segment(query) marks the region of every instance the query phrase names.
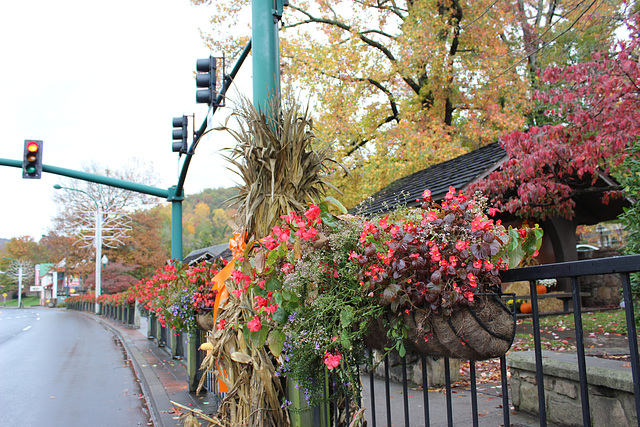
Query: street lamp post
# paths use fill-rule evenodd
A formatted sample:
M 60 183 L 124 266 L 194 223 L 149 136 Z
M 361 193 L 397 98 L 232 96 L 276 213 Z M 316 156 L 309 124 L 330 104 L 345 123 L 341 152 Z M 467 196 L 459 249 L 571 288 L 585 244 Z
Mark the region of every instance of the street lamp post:
M 23 268 L 21 264 L 19 264 L 18 267 L 18 308 L 22 307 L 21 303 L 22 283 L 23 272 Z M 2 258 L 18 262 L 17 260 L 3 256 Z
M 95 307 L 95 313 L 100 315 L 100 305 L 97 300 L 97 299 L 101 294 L 101 266 L 102 256 L 101 252 L 102 244 L 102 214 L 100 206 L 93 196 L 83 190 L 61 186 L 57 184 L 53 186 L 55 190 L 63 189 L 80 192 L 89 197 L 94 203 L 96 207 L 96 216 L 95 220 L 96 226 L 95 234 L 96 254 L 96 279 L 95 294 L 96 300 Z

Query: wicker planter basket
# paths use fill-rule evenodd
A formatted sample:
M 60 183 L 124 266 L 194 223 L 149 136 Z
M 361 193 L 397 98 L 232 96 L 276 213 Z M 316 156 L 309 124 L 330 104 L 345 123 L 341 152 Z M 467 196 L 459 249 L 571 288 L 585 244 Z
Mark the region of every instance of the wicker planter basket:
M 196 314 L 195 320 L 197 325 L 199 329 L 205 331 L 209 331 L 213 330 L 214 323 L 213 322 L 213 310 L 199 310 Z
M 497 295 L 476 296 L 476 302 L 473 308 L 462 308 L 453 312 L 451 316 L 434 315 L 428 316 L 424 313 L 414 312 L 402 315 L 404 324 L 409 327 L 409 334 L 404 344 L 409 353 L 469 360 L 483 360 L 504 355 L 512 345 L 515 334 L 515 316 L 504 304 Z M 366 346 L 380 350 L 393 346 L 394 342 L 387 335 L 389 321 L 384 318 L 378 318 L 370 324 L 369 331 L 364 340 Z

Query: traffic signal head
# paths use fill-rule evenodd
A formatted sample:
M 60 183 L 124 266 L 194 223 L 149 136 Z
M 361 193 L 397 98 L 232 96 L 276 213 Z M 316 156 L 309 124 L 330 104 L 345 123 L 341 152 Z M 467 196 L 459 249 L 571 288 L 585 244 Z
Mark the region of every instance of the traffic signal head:
M 172 138 L 174 141 L 172 144 L 172 152 L 178 152 L 182 154 L 187 154 L 187 143 L 188 121 L 187 116 L 183 116 L 181 117 L 174 117 L 172 121 L 174 128 L 172 132 Z
M 40 140 L 24 140 L 24 154 L 22 168 L 23 178 L 30 179 L 40 179 L 42 170 L 42 158 L 43 142 Z
M 205 103 L 211 106 L 215 101 L 217 95 L 216 92 L 216 71 L 217 67 L 215 58 L 211 56 L 209 58 L 197 60 L 196 67 L 198 74 L 196 74 L 196 86 L 200 88 L 207 88 L 205 89 L 196 90 L 196 103 Z

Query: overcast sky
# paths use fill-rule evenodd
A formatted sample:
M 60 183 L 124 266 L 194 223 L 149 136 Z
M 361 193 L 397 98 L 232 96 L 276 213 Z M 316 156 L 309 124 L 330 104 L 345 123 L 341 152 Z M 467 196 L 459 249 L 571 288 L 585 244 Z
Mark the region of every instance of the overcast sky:
M 171 117 L 195 113 L 197 128 L 203 122 L 207 106 L 195 103 L 195 82 L 193 76 L 196 59 L 208 57 L 209 52 L 200 36 L 200 29 L 207 29 L 211 10 L 204 6 L 192 6 L 188 0 L 114 0 L 107 2 L 80 0 L 33 0 L 29 1 L 3 1 L 0 9 L 0 158 L 22 160 L 24 139 L 42 139 L 44 164 L 79 170 L 94 161 L 113 169 L 120 169 L 132 158 L 136 157 L 152 163 L 162 189 L 176 184 L 179 171 L 178 154 L 171 151 Z M 41 180 L 22 179 L 20 168 L 0 166 L 0 179 L 3 195 L 0 211 L 0 239 L 28 235 L 37 240 L 51 229 L 56 207 L 52 200 L 54 184 L 61 182 L 63 177 L 44 173 Z M 221 132 L 215 132 L 201 141 L 192 160 L 185 185 L 186 194 L 193 194 L 205 188 L 232 187 L 237 176 L 227 170 L 219 151 L 233 144 L 231 138 Z M 251 58 L 245 62 L 231 96 L 241 91 L 250 96 Z M 230 110 L 226 108 L 215 118 L 220 121 Z

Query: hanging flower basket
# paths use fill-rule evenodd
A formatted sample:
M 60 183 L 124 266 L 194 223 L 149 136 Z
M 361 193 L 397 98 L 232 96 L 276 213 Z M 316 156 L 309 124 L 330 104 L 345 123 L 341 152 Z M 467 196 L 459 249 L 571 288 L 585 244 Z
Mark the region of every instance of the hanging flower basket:
M 213 330 L 214 323 L 213 320 L 213 309 L 201 309 L 196 312 L 195 318 L 197 327 L 201 330 L 205 331 L 209 331 Z
M 515 334 L 515 317 L 495 293 L 478 297 L 473 307 L 458 308 L 449 316 L 438 314 L 429 314 L 416 310 L 402 316 L 402 321 L 408 329 L 408 334 L 404 344 L 407 351 L 416 354 L 423 354 L 434 357 L 446 357 L 477 361 L 502 356 L 508 351 L 512 344 Z M 388 316 L 374 320 L 364 338 L 365 345 L 370 348 L 382 350 L 395 346 L 395 340 L 388 337 L 389 323 Z

